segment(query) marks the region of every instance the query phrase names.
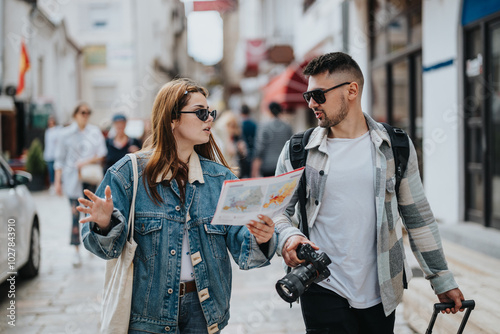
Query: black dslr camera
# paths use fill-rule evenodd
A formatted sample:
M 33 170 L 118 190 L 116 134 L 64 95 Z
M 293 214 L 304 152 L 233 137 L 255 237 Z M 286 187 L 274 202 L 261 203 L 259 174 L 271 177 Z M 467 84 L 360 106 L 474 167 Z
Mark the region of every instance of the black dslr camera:
M 301 295 L 306 291 L 313 282 L 319 282 L 330 276 L 330 272 L 327 266 L 332 262 L 326 253 L 317 253 L 310 244 L 300 244 L 297 248 L 297 257 L 305 261 L 306 262 L 294 268 L 284 277 L 276 283 L 276 289 L 281 298 L 287 302 L 292 303 Z

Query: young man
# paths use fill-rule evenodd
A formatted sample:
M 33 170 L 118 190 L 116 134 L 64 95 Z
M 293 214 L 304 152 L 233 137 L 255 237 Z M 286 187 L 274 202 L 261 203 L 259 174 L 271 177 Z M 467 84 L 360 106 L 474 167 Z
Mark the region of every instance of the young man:
M 274 176 L 277 162 L 280 154 L 281 149 L 288 139 L 292 136 L 293 132 L 291 126 L 279 118 L 283 110 L 281 105 L 276 102 L 271 102 L 269 105 L 269 110 L 273 116 L 272 120 L 266 122 L 259 126 L 258 128 L 255 146 L 255 156 L 252 165 L 252 177 L 265 176 L 263 177 Z
M 287 264 L 293 268 L 302 262 L 295 256 L 298 244 L 308 243 L 328 254 L 332 261 L 330 266 L 331 276 L 318 284 L 314 284 L 300 298 L 307 333 L 393 333 L 396 307 L 402 298 L 403 290 L 411 276 L 411 270 L 406 262 L 402 239 L 402 223 L 406 226 L 415 256 L 441 302 L 455 302 L 455 307 L 445 311 L 455 313 L 461 308 L 461 302 L 464 298 L 447 266 L 442 249 L 437 225 L 425 196 L 419 175 L 416 151 L 410 140 L 410 153 L 407 170 L 403 176 L 398 194 L 395 193 L 395 179 L 393 153 L 389 136 L 384 127 L 362 112 L 361 101 L 364 79 L 358 64 L 347 54 L 337 52 L 323 55 L 312 60 L 303 71 L 309 77 L 308 90 L 304 95 L 309 107 L 315 113 L 319 126 L 313 131 L 305 148 L 308 152 L 306 167 L 307 189 L 306 211 L 310 234 L 309 240 L 291 223 L 298 197 L 296 193 L 286 212 L 275 221 L 277 230 L 280 234 L 278 249 Z M 283 174 L 291 169 L 288 142 L 281 153 L 275 174 Z M 398 201 L 402 216 L 398 213 Z
M 251 167 L 254 156 L 255 146 L 255 140 L 257 132 L 257 125 L 255 121 L 251 119 L 250 114 L 250 108 L 246 105 L 241 105 L 241 116 L 242 120 L 241 125 L 241 132 L 242 138 L 246 144 L 247 152 L 247 156 L 242 159 L 240 163 L 241 169 L 240 178 L 247 178 L 251 177 Z

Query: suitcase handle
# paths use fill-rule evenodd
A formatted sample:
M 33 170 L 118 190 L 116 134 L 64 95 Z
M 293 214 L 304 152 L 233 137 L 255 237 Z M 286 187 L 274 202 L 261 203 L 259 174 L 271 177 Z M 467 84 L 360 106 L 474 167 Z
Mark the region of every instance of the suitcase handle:
M 434 309 L 440 311 L 444 310 L 447 308 L 452 308 L 456 305 L 453 302 L 451 303 L 438 303 L 434 304 Z M 469 308 L 472 310 L 475 308 L 475 301 L 473 300 L 463 300 L 462 303 L 462 309 Z
M 438 303 L 434 304 L 434 311 L 433 313 L 427 329 L 426 334 L 432 334 L 432 329 L 436 320 L 436 318 L 439 312 L 444 310 L 447 308 L 452 308 L 456 305 L 452 302 L 453 303 Z M 463 333 L 463 331 L 467 322 L 471 312 L 475 307 L 475 300 L 463 300 L 462 303 L 462 309 L 467 309 L 467 310 L 463 318 L 457 333 L 459 334 Z

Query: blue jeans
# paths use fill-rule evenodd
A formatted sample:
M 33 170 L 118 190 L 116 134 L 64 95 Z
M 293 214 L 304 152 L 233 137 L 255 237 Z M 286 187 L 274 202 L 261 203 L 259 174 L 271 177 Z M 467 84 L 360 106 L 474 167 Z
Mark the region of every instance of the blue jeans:
M 76 210 L 76 207 L 80 205 L 77 198 L 69 198 L 72 214 L 72 224 L 70 244 L 71 245 L 79 246 L 81 242 L 80 239 L 80 222 L 79 224 L 80 216 L 80 212 Z M 87 189 L 95 193 L 96 189 L 96 186 L 85 183 L 83 185 L 83 189 Z M 88 200 L 90 199 L 82 193 L 82 197 Z
M 54 174 L 55 176 L 54 167 L 54 161 L 46 161 L 46 164 L 48 169 L 50 185 L 52 185 L 54 182 Z
M 196 292 L 192 292 L 187 294 L 180 298 L 178 326 L 177 334 L 207 334 L 207 324 Z
M 178 329 L 176 334 L 206 334 L 208 333 L 206 321 L 196 292 L 191 292 L 179 298 L 179 308 Z M 145 332 L 141 331 L 129 330 L 128 334 L 144 334 Z
M 80 217 L 80 212 L 76 210 L 76 207 L 80 205 L 77 199 L 69 199 L 72 213 L 72 225 L 71 232 L 70 245 L 74 245 L 76 246 L 80 245 L 80 225 L 79 221 Z

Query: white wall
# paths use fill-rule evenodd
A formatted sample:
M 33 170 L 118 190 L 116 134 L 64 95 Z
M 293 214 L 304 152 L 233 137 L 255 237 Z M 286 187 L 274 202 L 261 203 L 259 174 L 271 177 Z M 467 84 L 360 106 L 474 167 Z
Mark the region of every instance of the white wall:
M 54 25 L 42 14 L 38 11 L 34 19 L 37 23 L 37 37 L 32 39 L 29 52 L 32 82 L 33 86 L 32 101 L 36 103 L 53 102 L 56 120 L 61 123 L 67 123 L 70 119 L 70 115 L 74 106 L 74 99 L 70 105 L 67 98 L 71 97 L 75 99 L 77 97 L 79 84 L 76 77 L 78 63 L 77 54 L 77 50 L 67 41 L 64 29 L 60 24 Z
M 160 87 L 171 78 L 168 74 L 162 73 L 155 66 L 171 70 L 182 53 L 186 59 L 187 49 L 183 24 L 179 25 L 179 19 L 184 20 L 184 8 L 179 0 L 148 0 L 148 4 L 139 0 L 95 0 L 91 1 L 65 1 L 53 7 L 52 14 L 65 20 L 70 35 L 83 50 L 87 46 L 106 45 L 107 59 L 105 66 L 84 67 L 81 79 L 82 99 L 90 104 L 94 111 L 90 121 L 104 128 L 110 125 L 113 113 L 121 112 L 132 118 L 149 118 L 154 99 Z M 107 26 L 100 28 L 92 25 L 93 20 L 101 17 L 107 21 Z M 183 59 L 177 63 L 181 70 L 187 68 L 187 60 Z M 172 10 L 178 7 L 179 16 L 176 21 L 172 16 Z
M 90 122 L 96 124 L 103 128 L 110 124 L 112 115 L 117 111 L 112 109 L 118 102 L 123 101 L 129 105 L 138 107 L 134 97 L 134 64 L 136 53 L 133 45 L 136 28 L 135 22 L 131 19 L 135 13 L 131 7 L 131 1 L 108 0 L 110 1 L 66 1 L 53 8 L 51 15 L 64 19 L 70 36 L 83 51 L 87 46 L 106 45 L 106 66 L 83 66 L 81 78 L 81 100 L 89 103 L 94 112 L 91 117 Z M 94 26 L 92 22 L 102 16 L 107 21 L 107 25 L 101 28 Z M 76 100 L 72 103 L 76 105 L 80 101 Z
M 423 114 L 424 184 L 427 196 L 435 215 L 437 219 L 447 223 L 456 223 L 461 219 L 460 200 L 460 193 L 463 188 L 459 176 L 459 172 L 463 165 L 459 153 L 459 144 L 461 119 L 458 115 L 462 114 L 459 100 L 458 87 L 458 72 L 461 67 L 457 62 L 458 58 L 458 48 L 457 44 L 459 27 L 460 2 L 453 0 L 444 0 L 440 1 L 423 1 L 423 69 L 453 59 L 453 65 L 423 72 Z
M 342 51 L 342 17 L 341 0 L 332 0 L 328 1 L 319 1 L 314 3 L 303 15 L 296 25 L 294 46 L 295 54 L 297 59 L 306 59 L 312 52 L 315 56 L 324 53 L 338 51 Z

